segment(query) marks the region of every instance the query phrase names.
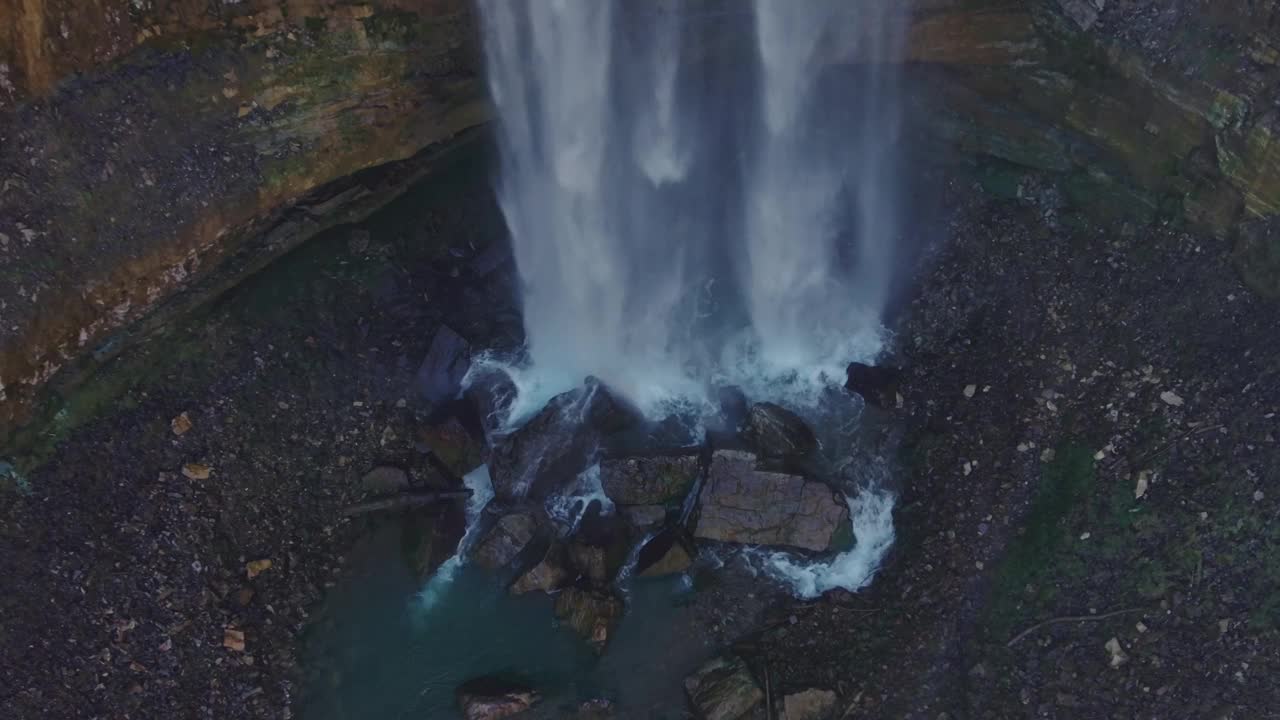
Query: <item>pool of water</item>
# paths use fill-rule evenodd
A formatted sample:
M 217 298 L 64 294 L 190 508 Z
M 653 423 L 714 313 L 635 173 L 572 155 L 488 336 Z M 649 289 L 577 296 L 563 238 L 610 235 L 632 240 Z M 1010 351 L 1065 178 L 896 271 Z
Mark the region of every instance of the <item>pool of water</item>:
M 690 581 L 685 577 L 633 581 L 626 590 L 627 612 L 601 658 L 570 628 L 560 626 L 553 613 L 553 597 L 539 593 L 514 597 L 506 591 L 508 577 L 463 564 L 427 608 L 421 600 L 422 585 L 402 559 L 398 527 L 391 523 L 375 531 L 350 558 L 348 577 L 333 589 L 302 643 L 307 680 L 300 712 L 302 720 L 393 720 L 401 718 L 448 720 L 461 717 L 453 692 L 464 681 L 483 675 L 504 674 L 518 677 L 539 690 L 545 699 L 529 718 L 560 718 L 582 701 L 603 697 L 614 701 L 619 717 L 659 720 L 684 717 L 683 678 L 714 653 L 699 630 Z

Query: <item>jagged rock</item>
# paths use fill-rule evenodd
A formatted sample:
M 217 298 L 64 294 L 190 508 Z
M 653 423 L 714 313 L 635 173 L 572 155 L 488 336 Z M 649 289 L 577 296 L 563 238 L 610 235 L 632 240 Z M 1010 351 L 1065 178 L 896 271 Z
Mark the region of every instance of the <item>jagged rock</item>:
M 609 720 L 615 716 L 613 702 L 604 698 L 597 698 L 580 703 L 574 715 L 572 716 L 573 720 Z
M 685 572 L 692 564 L 692 554 L 680 532 L 673 528 L 658 534 L 647 542 L 639 551 L 636 566 L 636 575 L 640 577 L 658 577 Z
M 764 402 L 752 406 L 745 421 L 743 436 L 749 442 L 763 455 L 771 457 L 798 456 L 807 454 L 817 447 L 817 441 L 811 429 L 798 415 L 775 404 Z
M 500 518 L 473 551 L 472 556 L 477 564 L 490 569 L 495 569 L 509 565 L 525 549 L 535 536 L 537 528 L 537 520 L 530 513 L 511 513 Z
M 429 408 L 433 408 L 456 397 L 461 389 L 461 383 L 466 374 L 470 364 L 470 348 L 468 342 L 446 325 L 441 325 L 433 337 L 427 352 L 416 374 L 416 389 Z
M 511 407 L 518 394 L 518 388 L 506 373 L 498 370 L 489 370 L 475 373 L 468 380 L 468 386 L 464 393 L 464 398 L 470 405 L 480 424 L 486 438 L 492 443 L 495 439 L 495 433 L 502 427 L 506 420 Z
M 637 528 L 642 529 L 649 528 L 662 523 L 666 520 L 667 511 L 665 507 L 657 505 L 636 505 L 623 507 L 621 511 L 630 523 Z
M 854 362 L 848 366 L 845 388 L 849 391 L 858 394 L 869 404 L 884 409 L 896 407 L 896 398 L 901 380 L 901 371 L 891 367 L 875 366 Z
M 541 500 L 562 489 L 576 478 L 599 443 L 603 433 L 617 431 L 642 420 L 642 416 L 624 401 L 617 398 L 603 384 L 589 377 L 587 383 L 582 387 L 555 397 L 536 415 L 517 431 L 498 439 L 491 451 L 489 466 L 496 497 L 503 500 L 525 497 Z
M 692 704 L 704 720 L 736 720 L 745 716 L 761 704 L 764 699 L 764 694 L 756 683 L 743 660 L 736 656 L 721 656 L 710 661 L 684 680 L 685 690 Z
M 574 574 L 569 565 L 568 553 L 563 545 L 553 541 L 540 562 L 520 576 L 509 589 L 514 594 L 522 594 L 536 591 L 551 592 L 560 588 L 573 579 Z
M 448 419 L 428 425 L 421 430 L 419 436 L 423 447 L 431 452 L 455 478 L 461 478 L 483 463 L 483 447 L 476 437 L 469 432 L 457 417 L 449 417 Z
M 467 681 L 457 688 L 455 692 L 458 704 L 466 720 L 499 720 L 527 711 L 540 701 L 540 695 L 531 688 L 515 682 L 495 677 L 483 677 Z
M 376 494 L 387 494 L 399 492 L 409 487 L 409 479 L 407 474 L 403 469 L 387 466 L 381 466 L 373 469 L 364 475 L 360 482 L 365 491 Z
M 701 469 L 701 463 L 696 450 L 678 450 L 672 452 L 662 451 L 618 457 L 605 458 L 600 463 L 601 484 L 606 494 L 616 503 L 622 505 L 660 505 L 680 501 L 693 486 Z
M 575 587 L 571 587 L 564 590 L 557 596 L 555 604 L 555 614 L 564 622 L 584 637 L 597 653 L 602 653 L 612 634 L 613 628 L 622 616 L 624 607 L 620 599 L 606 592 Z
M 598 502 L 593 502 L 587 508 L 569 545 L 568 552 L 573 565 L 582 575 L 598 585 L 602 585 L 611 581 L 625 561 L 630 545 L 630 540 L 626 520 L 618 515 L 604 515 Z
M 829 720 L 833 714 L 837 700 L 837 695 L 834 691 L 810 688 L 805 690 L 785 695 L 783 720 Z
M 787 473 L 756 470 L 757 456 L 753 453 L 737 450 L 720 449 L 713 453 L 707 480 L 698 499 L 699 514 L 694 535 L 699 538 L 734 543 L 789 546 L 815 551 L 827 550 L 839 539 L 849 520 L 849 509 L 836 492 L 823 483 Z

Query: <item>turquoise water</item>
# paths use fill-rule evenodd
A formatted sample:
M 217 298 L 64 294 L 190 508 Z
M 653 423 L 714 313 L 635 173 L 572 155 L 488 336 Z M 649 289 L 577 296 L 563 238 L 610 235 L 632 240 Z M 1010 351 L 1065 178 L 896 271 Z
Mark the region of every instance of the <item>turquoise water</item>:
M 621 717 L 682 718 L 684 703 L 680 680 L 711 654 L 702 644 L 689 605 L 689 581 L 679 578 L 635 582 L 627 591 L 628 610 L 604 656 L 599 659 L 570 628 L 559 626 L 553 611 L 553 597 L 538 593 L 516 597 L 505 592 L 507 578 L 464 564 L 428 611 L 418 598 L 422 587 L 401 559 L 398 530 L 389 526 L 376 532 L 351 559 L 351 575 L 334 588 L 304 640 L 303 655 L 307 681 L 300 707 L 302 720 L 392 720 L 403 718 L 446 720 L 460 718 L 453 690 L 468 678 L 496 674 L 514 675 L 539 690 L 546 699 L 529 718 L 564 717 L 566 710 L 587 699 L 605 697 L 615 701 Z

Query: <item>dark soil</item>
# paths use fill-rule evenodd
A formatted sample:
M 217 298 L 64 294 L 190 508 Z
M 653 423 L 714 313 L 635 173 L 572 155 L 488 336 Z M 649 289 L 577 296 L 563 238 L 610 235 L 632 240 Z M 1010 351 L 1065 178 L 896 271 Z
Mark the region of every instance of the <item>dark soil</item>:
M 786 685 L 835 687 L 853 717 L 1280 717 L 1280 601 L 1280 488 L 1276 482 L 1280 357 L 1274 305 L 1249 293 L 1232 269 L 1228 245 L 1163 226 L 1095 226 L 1059 204 L 1052 189 L 1022 188 L 1029 200 L 991 200 L 958 185 L 950 189 L 953 217 L 948 235 L 924 261 L 918 293 L 901 322 L 893 361 L 907 368 L 902 415 L 908 428 L 900 456 L 905 483 L 897 518 L 900 541 L 872 589 L 856 598 L 838 597 L 803 607 L 800 623 L 765 635 L 767 657 Z M 1114 660 L 1106 646 L 1113 637 L 1126 658 Z
M 360 478 L 375 465 L 398 465 L 420 483 L 442 482 L 414 447 L 418 408 L 411 381 L 437 325 L 443 320 L 477 345 L 507 347 L 520 343 L 518 316 L 511 305 L 513 269 L 508 262 L 478 280 L 468 262 L 505 230 L 488 188 L 486 161 L 472 152 L 359 228 L 339 228 L 290 254 L 178 328 L 114 360 L 69 399 L 53 399 L 53 421 L 18 438 L 0 506 L 0 572 L 9 582 L 0 617 L 0 700 L 9 718 L 287 717 L 298 689 L 293 642 L 364 525 L 341 519 L 341 508 L 360 497 Z M 243 633 L 244 650 L 224 647 L 228 628 Z M 189 463 L 208 467 L 208 479 L 191 479 L 182 472 Z M 270 559 L 272 567 L 249 579 L 246 562 Z M 185 412 L 192 428 L 177 436 L 170 422 Z M 439 555 L 427 536 L 410 554 Z

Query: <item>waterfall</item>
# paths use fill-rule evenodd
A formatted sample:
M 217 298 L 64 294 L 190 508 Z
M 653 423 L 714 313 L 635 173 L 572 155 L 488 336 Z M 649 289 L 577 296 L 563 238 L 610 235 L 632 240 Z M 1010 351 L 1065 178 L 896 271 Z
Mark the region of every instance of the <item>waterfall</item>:
M 566 390 L 592 374 L 644 406 L 701 392 L 709 379 L 814 378 L 827 383 L 851 360 L 872 358 L 878 351 L 897 230 L 894 167 L 896 96 L 890 64 L 865 61 L 895 53 L 903 12 L 893 0 L 768 0 L 724 4 L 687 0 L 479 0 L 491 95 L 499 116 L 500 171 L 497 192 L 508 226 L 521 279 L 530 366 L 548 390 Z M 864 61 L 843 63 L 853 53 Z
M 481 465 L 463 477 L 464 484 L 471 492 L 465 510 L 465 530 L 456 550 L 434 573 L 418 596 L 420 613 L 428 611 L 440 601 L 451 584 L 465 561 L 466 555 L 475 541 L 481 513 L 493 497 L 494 493 L 487 465 Z

